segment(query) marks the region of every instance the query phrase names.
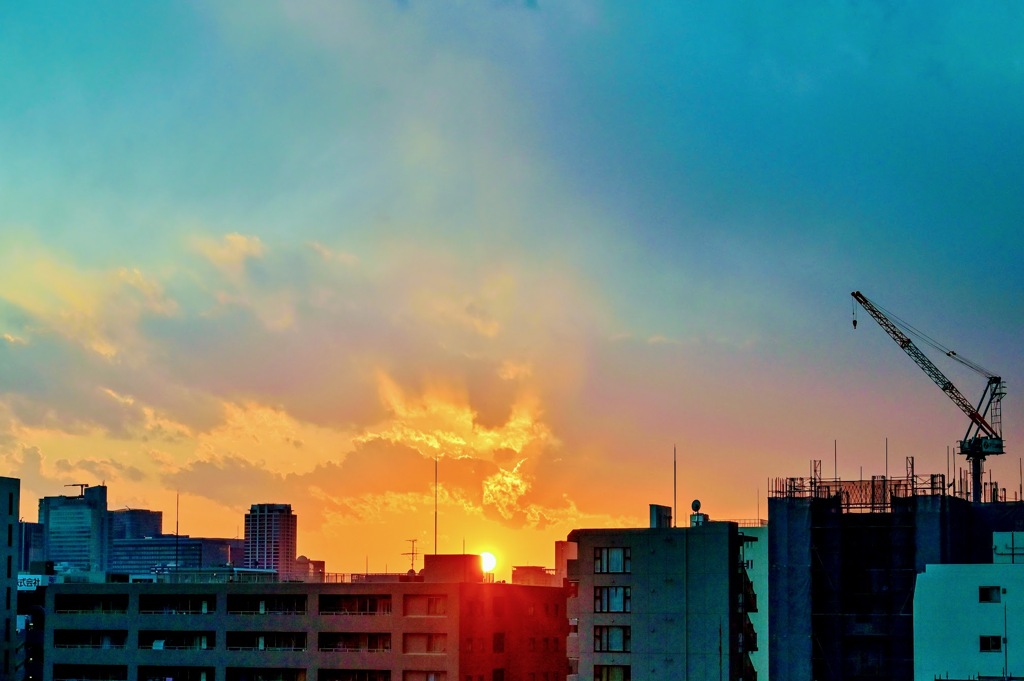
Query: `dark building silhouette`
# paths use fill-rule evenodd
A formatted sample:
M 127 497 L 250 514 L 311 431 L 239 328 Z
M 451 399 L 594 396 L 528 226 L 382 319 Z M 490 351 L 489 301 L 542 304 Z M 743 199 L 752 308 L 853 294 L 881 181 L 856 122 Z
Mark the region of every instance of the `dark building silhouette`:
M 46 559 L 61 568 L 72 570 L 100 572 L 106 570 L 109 550 L 107 508 L 107 488 L 103 485 L 90 487 L 83 485 L 80 496 L 66 496 L 44 497 L 39 500 L 39 522 L 44 526 Z
M 224 566 L 240 560 L 244 552 L 244 541 L 237 539 L 205 538 L 169 535 L 162 535 L 140 538 L 115 539 L 112 543 L 109 572 L 137 575 L 178 569 L 191 570 Z
M 45 548 L 45 528 L 41 523 L 21 521 L 19 537 L 19 570 L 23 572 L 36 573 L 45 573 L 45 563 L 46 559 Z
M 769 501 L 769 646 L 770 678 L 791 681 L 853 681 L 872 680 L 911 681 L 913 677 L 913 608 L 916 577 L 931 563 L 992 563 L 992 531 L 1011 531 L 1024 521 L 1024 504 L 1017 502 L 974 503 L 948 493 L 944 475 L 915 476 L 910 459 L 906 478 L 875 477 L 859 481 L 827 480 L 819 477 L 776 479 Z
M 137 539 L 160 536 L 163 532 L 162 523 L 162 512 L 143 509 L 121 509 L 107 512 L 110 527 L 109 534 L 111 540 L 128 539 Z

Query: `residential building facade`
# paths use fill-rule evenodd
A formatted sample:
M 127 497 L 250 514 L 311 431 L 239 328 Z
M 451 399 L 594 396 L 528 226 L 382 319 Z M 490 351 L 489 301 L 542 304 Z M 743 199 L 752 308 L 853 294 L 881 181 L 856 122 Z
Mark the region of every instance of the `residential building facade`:
M 914 681 L 933 681 L 937 679 L 1024 679 L 1024 564 L 999 563 L 995 564 L 928 564 L 924 572 L 918 575 L 914 597 Z
M 757 600 L 744 566 L 745 539 L 736 523 L 704 521 L 700 526 L 681 528 L 666 526 L 643 529 L 577 529 L 567 538 L 577 545 L 577 559 L 568 562 L 568 578 L 571 585 L 569 655 L 573 681 L 646 681 L 676 679 L 695 681 L 752 681 L 757 677 L 748 655 L 757 648 L 757 639 L 748 613 L 757 611 Z
M 419 574 L 349 575 L 344 582 L 310 583 L 290 582 L 254 583 L 59 584 L 48 587 L 45 681 L 142 681 L 173 678 L 178 681 L 442 681 L 566 681 L 565 639 L 568 631 L 564 589 L 494 583 L 485 578 L 479 556 L 426 556 Z

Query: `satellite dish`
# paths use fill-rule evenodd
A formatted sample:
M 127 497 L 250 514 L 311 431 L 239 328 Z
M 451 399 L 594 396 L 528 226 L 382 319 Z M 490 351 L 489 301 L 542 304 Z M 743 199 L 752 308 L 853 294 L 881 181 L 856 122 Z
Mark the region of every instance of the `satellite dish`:
M 701 503 L 699 499 L 696 499 L 692 502 L 691 507 L 693 512 L 695 513 L 699 512 L 701 507 Z

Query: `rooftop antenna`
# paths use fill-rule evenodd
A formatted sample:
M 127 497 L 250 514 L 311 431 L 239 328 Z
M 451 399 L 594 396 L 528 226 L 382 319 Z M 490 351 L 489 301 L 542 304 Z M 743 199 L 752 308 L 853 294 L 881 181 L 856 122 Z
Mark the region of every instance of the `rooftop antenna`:
M 434 471 L 435 475 L 434 484 L 434 543 L 434 554 L 437 555 L 437 539 L 438 517 L 438 459 L 435 455 L 435 464 Z
M 677 527 L 677 467 L 676 446 L 674 443 L 673 448 L 673 510 L 672 523 L 673 527 Z
M 417 556 L 420 555 L 416 550 L 417 539 L 407 539 L 406 541 L 411 542 L 411 550 L 408 552 L 404 552 L 402 555 L 410 556 L 411 564 L 410 569 L 414 571 L 415 569 L 415 561 Z

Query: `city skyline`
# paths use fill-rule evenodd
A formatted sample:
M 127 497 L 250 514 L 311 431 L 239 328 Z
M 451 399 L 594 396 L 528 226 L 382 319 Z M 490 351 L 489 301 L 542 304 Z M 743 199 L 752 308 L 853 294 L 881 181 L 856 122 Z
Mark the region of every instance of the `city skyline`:
M 297 550 L 342 573 L 402 568 L 411 538 L 433 553 L 436 498 L 438 553 L 493 552 L 504 576 L 513 564 L 552 564 L 553 543 L 577 528 L 643 526 L 649 503 L 672 504 L 673 447 L 678 451 L 678 516 L 699 496 L 712 519 L 765 517 L 768 478 L 801 475 L 819 458 L 827 475 L 856 478 L 904 471 L 904 456 L 915 456 L 918 473 L 947 472 L 947 452 L 967 429 L 967 419 L 867 316 L 852 330 L 850 291 L 857 290 L 1008 381 L 1003 417 L 1008 454 L 990 459 L 994 479 L 1016 492 L 1024 427 L 1022 354 L 1024 118 L 1024 11 L 1014 5 L 966 9 L 845 3 L 744 8 L 500 1 L 438 6 L 412 2 L 9 6 L 0 7 L 0 412 L 0 474 L 21 478 L 21 516 L 34 519 L 34 499 L 64 493 L 66 484 L 108 484 L 110 507 L 160 510 L 170 528 L 179 494 L 181 534 L 240 538 L 245 511 L 254 503 L 290 503 L 301 520 Z M 940 363 L 970 400 L 980 396 L 985 380 Z

